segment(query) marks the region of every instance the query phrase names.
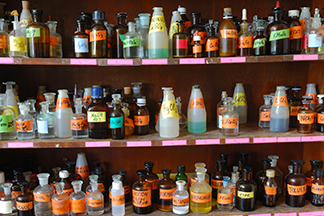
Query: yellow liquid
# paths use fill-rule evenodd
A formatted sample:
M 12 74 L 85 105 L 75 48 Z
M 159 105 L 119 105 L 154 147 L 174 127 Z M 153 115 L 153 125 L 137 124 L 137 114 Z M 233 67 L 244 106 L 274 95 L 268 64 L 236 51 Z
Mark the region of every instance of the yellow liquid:
M 211 211 L 212 209 L 212 207 L 211 202 L 205 203 L 197 203 L 190 201 L 190 210 L 195 213 L 207 213 Z
M 207 194 L 210 194 L 210 198 L 211 198 L 212 193 L 212 189 L 210 185 L 208 185 L 205 181 L 201 181 L 194 184 L 190 189 L 190 196 L 194 193 L 198 195 L 198 194 L 203 196 Z M 210 199 L 211 200 L 204 203 L 198 203 L 193 201 L 191 197 L 190 201 L 190 209 L 195 213 L 207 213 L 211 211 L 212 209 L 212 199 Z

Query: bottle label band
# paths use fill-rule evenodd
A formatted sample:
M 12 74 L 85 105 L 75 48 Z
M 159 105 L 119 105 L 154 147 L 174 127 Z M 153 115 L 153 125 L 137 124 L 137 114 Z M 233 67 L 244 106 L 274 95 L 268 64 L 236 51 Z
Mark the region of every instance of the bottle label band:
M 103 183 L 97 183 L 98 187 L 98 191 L 103 192 L 105 192 L 105 187 Z
M 287 96 L 286 98 L 286 96 L 275 96 L 273 100 L 273 105 L 276 106 L 288 106 Z
M 87 95 L 83 97 L 83 106 L 89 106 L 89 105 L 91 102 L 91 96 L 89 95 Z
M 176 42 L 176 48 L 179 49 L 188 49 L 188 40 L 186 39 L 177 39 Z
M 26 37 L 29 38 L 37 37 L 41 37 L 41 35 L 40 28 L 27 28 L 26 31 Z
M 298 113 L 297 117 L 297 121 L 298 120 L 300 124 L 313 124 L 314 122 L 314 114 L 312 113 L 308 114 L 310 113 Z
M 96 31 L 91 31 L 90 34 L 90 42 L 97 41 L 106 40 L 107 31 L 105 30 L 94 30 Z
M 81 120 L 70 120 L 70 129 L 74 131 L 76 131 L 87 130 L 88 128 L 88 123 L 87 119 L 83 119 Z
M 219 50 L 219 39 L 217 38 L 213 39 L 208 39 L 206 43 L 206 52 L 209 52 Z
M 88 111 L 87 114 L 88 122 L 99 123 L 103 123 L 107 121 L 106 116 L 106 112 L 96 112 Z
M 192 48 L 192 52 L 195 53 L 202 53 L 202 46 L 200 45 L 196 46 L 195 44 Z
M 38 194 L 34 192 L 33 194 L 34 198 L 35 201 L 38 202 L 50 202 L 50 198 L 45 194 Z
M 176 189 L 176 188 L 172 189 L 159 189 L 159 199 L 167 200 L 171 200 L 173 198 L 173 194 Z
M 290 116 L 297 116 L 298 112 L 298 111 L 301 106 L 291 106 L 290 111 Z
M 246 199 L 250 199 L 254 198 L 254 192 L 249 192 L 237 191 L 237 195 L 239 198 Z
M 87 38 L 74 38 L 74 52 L 77 53 L 89 53 L 89 42 Z M 85 96 L 85 97 L 89 97 L 90 100 L 91 96 Z M 83 99 L 84 100 L 84 96 Z M 90 102 L 89 103 L 90 105 Z
M 277 195 L 277 187 L 272 187 L 264 186 L 266 196 L 267 195 Z
M 304 95 L 309 96 L 311 96 L 312 97 L 311 104 L 318 104 L 317 94 L 316 96 L 316 94 L 312 94 L 308 93 Z
M 150 181 L 148 180 L 146 181 L 152 185 L 152 190 L 157 190 L 158 189 L 158 185 L 157 184 L 159 180 L 160 179 L 155 179 L 157 180 L 152 180 Z
M 324 124 L 324 114 L 317 113 L 317 123 L 322 124 Z
M 149 34 L 156 32 L 163 32 L 165 27 L 165 20 L 163 15 L 156 15 L 152 17 L 150 26 L 149 30 Z
M 112 206 L 114 206 L 123 205 L 125 202 L 125 196 L 123 195 L 119 196 L 111 195 L 111 202 Z
M 126 195 L 130 193 L 130 185 L 126 185 L 128 186 L 124 186 L 124 194 Z
M 191 201 L 197 203 L 206 203 L 211 202 L 212 196 L 211 192 L 209 193 L 197 193 L 190 191 L 190 193 Z
M 151 206 L 151 191 L 150 189 L 145 191 L 139 191 L 132 189 L 133 205 L 133 206 L 138 207 L 146 207 Z
M 225 118 L 223 115 L 222 117 L 222 128 L 227 129 L 233 129 L 238 127 L 239 119 L 238 117 L 234 118 Z
M 110 120 L 110 127 L 111 129 L 122 128 L 124 123 L 124 117 L 122 116 L 118 117 L 111 117 Z
M 141 44 L 141 39 L 139 38 L 135 38 L 133 39 L 124 39 L 123 42 L 123 48 L 133 47 L 140 46 Z
M 287 185 L 288 194 L 292 196 L 301 196 L 305 194 L 307 190 L 306 188 L 307 188 L 306 184 L 301 186 L 295 186 L 288 184 Z
M 270 116 L 271 112 L 269 111 L 263 111 L 262 113 L 261 111 L 260 117 L 260 121 L 270 122 Z
M 233 193 L 229 194 L 223 194 L 218 192 L 217 197 L 217 203 L 222 204 L 224 205 L 233 203 Z
M 16 202 L 16 206 L 17 210 L 22 211 L 29 211 L 33 209 L 33 201 L 29 201 L 31 202 Z
M 234 106 L 245 106 L 247 105 L 246 98 L 246 97 L 245 93 L 241 92 L 242 93 L 235 93 L 234 98 Z
M 282 29 L 284 30 L 273 31 L 270 33 L 270 37 L 269 41 L 272 41 L 284 39 L 288 39 L 289 37 L 289 29 Z
M 23 121 L 17 121 L 16 119 L 16 131 L 19 132 L 32 132 L 33 130 L 34 123 L 32 118 L 31 120 Z
M 163 101 L 161 107 L 161 117 L 164 118 L 179 117 L 177 108 L 176 103 L 175 101 Z
M 69 199 L 63 200 L 58 200 L 52 199 L 52 208 L 53 214 L 58 215 L 67 214 L 69 211 L 69 207 L 70 201 Z
M 18 37 L 10 36 L 9 39 L 10 47 L 9 51 L 12 52 L 26 52 L 26 50 L 25 37 Z
M 189 197 L 188 197 L 184 199 L 174 198 L 173 199 L 173 205 L 178 206 L 185 206 L 189 204 Z
M 69 196 L 73 193 L 74 189 L 72 188 L 68 189 L 64 189 L 63 192 L 64 193 L 68 195 Z
M 14 132 L 14 128 L 13 115 L 0 115 L 0 133 L 10 132 Z
M 194 98 L 190 100 L 189 110 L 190 109 L 201 109 L 199 108 L 203 109 L 205 108 L 204 99 L 202 98 Z
M 256 48 L 265 47 L 266 43 L 266 38 L 261 38 L 263 39 L 258 39 L 254 40 L 253 46 L 254 50 Z
M 143 116 L 136 116 L 135 114 L 134 119 L 135 126 L 144 126 L 149 125 L 149 115 Z
M 177 22 L 175 22 L 171 24 L 170 29 L 169 39 L 173 39 L 172 38 L 174 34 L 179 32 Z
M 8 48 L 8 41 L 7 37 L 3 36 L 0 36 L 0 49 L 4 49 Z
M 223 184 L 223 180 L 219 180 L 211 179 L 211 184 L 212 188 L 217 189 L 219 189 Z
M 57 38 L 55 37 L 50 37 L 50 45 L 53 46 L 57 46 L 58 45 Z
M 289 30 L 290 31 L 289 38 L 290 40 L 297 39 L 301 39 L 303 36 L 303 31 L 302 26 L 293 26 L 295 27 L 290 27 Z
M 244 48 L 252 48 L 253 46 L 253 36 L 247 36 L 245 37 L 239 37 L 237 42 L 237 46 L 239 49 Z
M 71 108 L 71 104 L 69 98 L 58 98 L 57 101 L 56 106 L 56 110 L 60 109 Z
M 86 199 L 84 198 L 85 199 L 77 200 L 70 199 L 70 204 L 72 214 L 73 213 L 82 213 L 86 211 L 87 210 L 86 205 Z
M 87 165 L 85 166 L 76 166 L 75 169 L 75 173 L 80 175 L 82 179 L 90 178 L 89 177 L 89 169 Z
M 229 29 L 225 29 L 227 30 L 220 30 L 221 36 L 223 38 L 235 38 L 236 40 L 237 36 L 237 30 Z
M 318 185 L 312 184 L 311 191 L 311 193 L 320 195 L 324 195 L 324 185 Z
M 126 127 L 130 127 L 134 128 L 134 123 L 132 119 L 130 118 L 125 118 L 124 121 L 124 126 Z

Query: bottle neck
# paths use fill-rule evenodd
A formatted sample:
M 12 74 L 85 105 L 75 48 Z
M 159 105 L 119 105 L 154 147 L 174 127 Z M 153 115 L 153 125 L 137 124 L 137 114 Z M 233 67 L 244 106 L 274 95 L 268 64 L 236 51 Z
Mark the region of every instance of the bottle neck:
M 64 185 L 63 187 L 58 185 L 55 186 L 56 193 L 60 195 L 61 194 L 63 194 L 64 189 Z
M 234 108 L 232 103 L 228 103 L 227 105 L 227 109 L 230 113 L 231 112 L 235 109 Z
M 192 23 L 194 25 L 200 25 L 201 21 L 201 17 L 196 15 L 191 18 L 193 18 Z
M 40 22 L 41 22 L 41 20 L 42 16 L 38 14 L 33 14 L 33 20 L 35 23 Z
M 249 24 L 244 20 L 240 25 L 241 31 L 245 31 L 244 32 L 248 31 L 248 28 Z
M 145 182 L 145 176 L 139 176 L 139 182 L 141 183 Z
M 294 164 L 293 169 L 294 174 L 300 174 L 301 172 L 301 166 L 297 165 L 295 165 Z
M 293 90 L 292 94 L 294 97 L 298 97 L 299 96 L 299 92 L 301 91 Z
M 117 18 L 118 24 L 119 25 L 127 25 L 126 21 L 126 17 L 121 16 L 123 17 L 119 17 Z
M 82 113 L 82 104 L 81 106 L 77 105 L 79 106 L 75 106 L 75 113 L 78 114 Z
M 148 167 L 146 168 L 147 174 L 151 174 L 152 172 L 152 167 Z
M 165 180 L 170 180 L 170 173 L 166 174 L 163 174 L 164 181 Z
M 306 102 L 307 103 L 303 103 L 303 107 L 309 109 L 310 105 L 310 103 Z
M 78 26 L 77 31 L 80 32 L 85 32 L 85 27 L 84 23 L 78 23 Z
M 219 172 L 223 171 L 223 164 L 219 164 L 218 166 L 218 170 Z
M 181 33 L 184 32 L 184 26 L 181 22 L 181 24 L 178 24 L 179 32 L 178 30 L 179 34 L 181 31 Z M 0 25 L 0 27 L 1 27 L 1 26 Z
M 282 20 L 282 12 L 275 12 L 274 15 L 274 19 L 275 21 L 279 21 Z
M 28 193 L 28 187 L 24 187 L 20 189 L 22 190 L 21 191 L 23 195 L 29 194 Z
M 313 173 L 314 172 L 315 172 L 316 169 L 320 167 L 318 166 L 320 165 L 314 164 L 312 165 L 311 165 Z
M 264 30 L 257 30 L 257 36 L 264 36 Z
M 270 165 L 263 165 L 263 170 L 264 172 L 270 168 Z
M 242 177 L 243 177 L 244 180 L 250 180 L 250 175 L 251 177 L 250 173 L 243 173 Z

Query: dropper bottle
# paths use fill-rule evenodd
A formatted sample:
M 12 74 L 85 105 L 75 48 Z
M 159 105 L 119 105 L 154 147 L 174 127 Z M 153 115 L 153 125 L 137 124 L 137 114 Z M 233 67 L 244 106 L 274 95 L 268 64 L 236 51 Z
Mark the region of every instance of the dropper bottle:
M 20 24 L 18 20 L 18 12 L 15 10 L 11 12 L 11 16 L 14 16 L 14 21 L 12 21 L 13 25 L 13 30 L 9 35 L 9 57 L 28 57 L 27 54 L 27 50 L 26 45 L 27 43 L 25 35 L 20 31 L 20 27 L 19 26 Z

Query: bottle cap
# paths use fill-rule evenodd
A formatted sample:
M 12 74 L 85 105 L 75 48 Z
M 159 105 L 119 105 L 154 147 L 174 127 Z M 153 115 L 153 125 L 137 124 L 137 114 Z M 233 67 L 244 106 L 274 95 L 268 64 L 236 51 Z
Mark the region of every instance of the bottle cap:
M 185 165 L 178 165 L 177 168 L 177 172 L 185 172 Z
M 179 181 L 176 181 L 177 186 L 182 186 L 182 188 L 185 184 L 186 186 L 186 182 L 182 180 L 177 180 Z
M 68 178 L 69 176 L 69 172 L 67 170 L 63 170 L 59 172 L 59 177 L 62 178 Z
M 163 169 L 161 170 L 162 174 L 170 174 L 172 170 L 170 169 Z
M 301 166 L 306 162 L 302 160 L 291 160 L 290 162 L 292 165 Z
M 124 87 L 124 94 L 131 94 L 131 87 Z
M 43 13 L 43 11 L 38 9 L 32 9 L 32 13 L 31 11 L 32 15 L 42 15 Z
M 118 171 L 119 175 L 124 176 L 125 176 L 127 171 L 125 170 L 120 170 Z
M 229 7 L 227 8 L 222 9 L 224 10 L 224 13 L 232 13 L 232 8 Z
M 275 170 L 271 169 L 267 169 L 269 170 L 266 170 L 266 176 L 272 178 L 276 177 L 275 176 Z
M 99 179 L 98 175 L 89 175 L 89 179 L 91 183 L 93 181 L 94 182 L 98 182 L 98 177 Z
M 112 189 L 118 190 L 123 189 L 123 185 L 121 181 L 117 180 L 118 181 L 113 181 L 112 185 Z
M 174 16 L 178 14 L 180 17 L 180 13 L 177 9 L 177 11 L 173 11 L 172 14 Z
M 282 91 L 286 89 L 286 87 L 284 86 L 277 86 L 276 89 L 278 91 Z
M 220 153 L 220 158 L 223 160 L 227 160 L 229 156 L 229 153 Z M 227 94 L 226 91 L 225 93 Z M 222 93 L 223 95 L 223 92 Z
M 233 166 L 233 172 L 238 172 L 238 167 L 237 166 Z
M 102 88 L 100 87 L 93 87 L 91 90 L 91 96 L 94 97 L 102 97 Z
M 179 11 L 181 15 L 186 13 L 186 8 L 185 7 L 181 7 L 181 5 L 179 5 L 177 10 Z
M 195 168 L 205 168 L 206 166 L 206 164 L 202 162 L 198 162 L 196 163 L 195 164 Z
M 314 83 L 310 83 L 305 86 L 309 87 L 315 87 L 317 85 Z
M 247 11 L 244 7 L 244 9 L 242 9 L 242 20 L 247 20 Z
M 30 7 L 30 2 L 28 1 L 22 1 L 22 8 L 23 10 L 26 9 L 28 10 Z
M 288 12 L 288 16 L 291 17 L 295 16 L 298 17 L 299 17 L 299 10 L 289 10 Z
M 242 168 L 242 173 L 246 173 L 247 174 L 251 173 L 251 167 L 246 166 Z
M 263 159 L 261 159 L 262 165 L 270 166 L 271 164 L 271 159 L 265 158 Z
M 146 168 L 153 168 L 154 164 L 154 162 L 144 162 L 145 169 Z
M 200 89 L 200 85 L 195 85 L 191 87 L 194 89 Z
M 144 104 L 145 106 L 146 102 L 146 98 L 137 98 L 137 104 Z
M 125 12 L 121 12 L 119 13 L 118 13 L 115 15 L 117 19 L 118 18 L 123 17 L 127 17 L 127 13 Z
M 311 161 L 310 159 L 310 164 L 312 165 L 319 166 L 321 163 L 321 161 L 316 159 L 312 159 Z
M 324 170 L 322 169 L 316 169 L 315 171 L 315 175 L 318 176 L 316 177 L 323 176 L 323 174 Z
M 5 175 L 3 171 L 0 171 L 0 184 L 4 183 L 5 181 Z
M 146 172 L 147 174 L 146 170 L 142 169 L 135 171 L 137 172 L 139 176 L 146 176 Z
M 102 20 L 100 21 L 105 20 L 105 12 L 103 11 L 97 10 L 93 12 L 93 20 Z

